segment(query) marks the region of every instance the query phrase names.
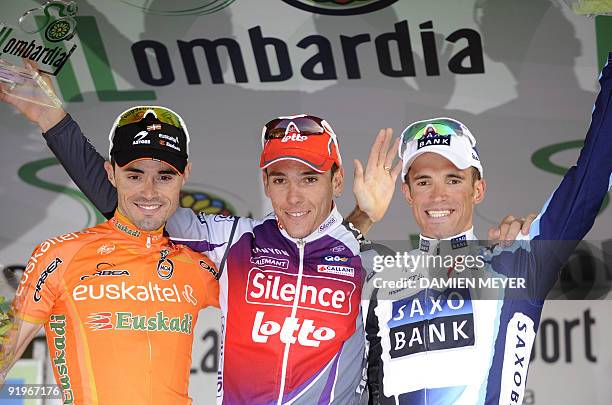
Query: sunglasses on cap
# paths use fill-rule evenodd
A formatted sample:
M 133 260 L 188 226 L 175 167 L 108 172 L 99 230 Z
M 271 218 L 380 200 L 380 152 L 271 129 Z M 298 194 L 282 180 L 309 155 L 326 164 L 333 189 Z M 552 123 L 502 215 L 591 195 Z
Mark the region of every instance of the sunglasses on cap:
M 116 129 L 134 123 L 141 121 L 144 117 L 151 114 L 154 118 L 163 123 L 171 125 L 180 129 L 183 131 L 187 139 L 187 149 L 186 153 L 188 153 L 190 139 L 188 131 L 184 121 L 181 116 L 169 108 L 158 106 L 136 106 L 123 111 L 117 118 L 111 128 L 109 135 L 109 157 L 111 151 L 113 148 L 113 139 Z M 161 128 L 154 128 L 155 124 L 152 124 L 150 130 L 152 131 Z
M 433 132 L 439 135 L 464 136 L 468 138 L 472 147 L 476 147 L 476 141 L 474 137 L 466 126 L 460 122 L 450 118 L 436 118 L 438 119 L 433 119 L 418 121 L 411 124 L 406 128 L 405 128 L 400 137 L 400 145 L 398 151 L 399 159 L 403 158 L 403 154 L 409 142 L 419 139 L 429 133 Z
M 342 164 L 342 160 L 340 154 L 336 134 L 326 120 L 310 115 L 303 114 L 294 116 L 279 117 L 268 122 L 262 129 L 261 139 L 262 149 L 265 147 L 266 142 L 275 139 L 283 139 L 290 131 L 292 125 L 295 126 L 301 136 L 311 136 L 328 135 L 335 146 L 339 163 Z M 328 153 L 331 157 L 331 141 L 328 145 Z

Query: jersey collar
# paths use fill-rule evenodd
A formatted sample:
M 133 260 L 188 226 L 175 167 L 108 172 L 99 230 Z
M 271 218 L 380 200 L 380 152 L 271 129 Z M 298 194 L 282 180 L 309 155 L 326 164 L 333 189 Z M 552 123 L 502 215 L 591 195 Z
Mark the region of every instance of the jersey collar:
M 475 240 L 477 239 L 472 227 L 466 231 L 448 238 L 438 239 L 429 238 L 421 234 L 420 237 L 419 250 L 424 251 L 422 252 L 433 254 L 439 252 L 438 246 L 441 246 L 440 241 L 450 241 L 450 243 L 442 243 L 443 249 L 454 251 L 468 247 L 468 241 Z
M 313 241 L 319 238 L 332 232 L 336 228 L 342 224 L 343 220 L 342 216 L 337 209 L 337 208 L 334 202 L 333 206 L 331 211 L 327 218 L 309 235 L 301 239 L 305 243 Z M 290 236 L 277 220 L 281 234 L 287 239 L 296 242 L 300 239 L 294 238 Z
M 149 247 L 153 244 L 159 244 L 164 238 L 163 231 L 164 227 L 163 226 L 153 231 L 143 231 L 134 226 L 128 218 L 120 213 L 118 209 L 115 212 L 113 217 L 109 221 L 112 227 L 116 229 L 122 235 L 127 238 L 135 241 L 139 241 Z

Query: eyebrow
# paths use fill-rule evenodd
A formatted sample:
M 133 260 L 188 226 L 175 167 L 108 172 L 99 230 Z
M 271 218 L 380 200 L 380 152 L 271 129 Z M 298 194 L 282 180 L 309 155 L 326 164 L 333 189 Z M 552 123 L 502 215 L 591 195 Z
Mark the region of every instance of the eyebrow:
M 413 177 L 413 181 L 414 180 L 429 179 L 431 178 L 431 176 L 426 174 L 418 174 Z
M 162 170 L 158 171 L 158 174 L 169 175 L 178 175 L 178 172 L 175 171 L 170 169 L 165 169 L 167 170 Z M 130 167 L 128 168 L 126 168 L 125 171 L 134 173 L 143 174 L 144 174 L 144 171 L 136 168 Z
M 318 175 L 322 174 L 318 172 L 313 170 L 309 170 L 311 171 L 307 171 L 300 173 L 300 176 L 306 176 Z M 285 173 L 281 172 L 268 172 L 268 176 L 281 176 L 285 177 L 289 176 Z
M 423 179 L 431 179 L 432 177 L 431 175 L 425 174 L 418 174 L 412 179 L 415 181 Z M 458 174 L 454 173 L 450 173 L 445 175 L 446 179 L 447 178 L 465 179 L 465 176 Z

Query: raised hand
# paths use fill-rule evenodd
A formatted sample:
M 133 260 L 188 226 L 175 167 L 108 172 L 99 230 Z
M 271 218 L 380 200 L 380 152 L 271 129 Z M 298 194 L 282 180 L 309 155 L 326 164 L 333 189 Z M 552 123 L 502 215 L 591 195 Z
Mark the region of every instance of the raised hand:
M 388 208 L 394 193 L 396 180 L 401 170 L 401 160 L 393 166 L 399 144 L 399 139 L 392 143 L 393 131 L 390 127 L 379 131 L 373 144 L 370 152 L 365 170 L 358 159 L 354 159 L 355 169 L 353 190 L 357 203 L 358 208 L 366 214 L 372 222 L 378 222 L 384 215 Z
M 515 218 L 512 214 L 508 215 L 502 220 L 497 228 L 490 228 L 488 232 L 488 238 L 491 243 L 500 243 L 504 246 L 510 246 L 517 237 L 520 231 L 524 235 L 528 235 L 530 227 L 533 221 L 538 215 L 534 213 L 530 213 L 527 217 Z

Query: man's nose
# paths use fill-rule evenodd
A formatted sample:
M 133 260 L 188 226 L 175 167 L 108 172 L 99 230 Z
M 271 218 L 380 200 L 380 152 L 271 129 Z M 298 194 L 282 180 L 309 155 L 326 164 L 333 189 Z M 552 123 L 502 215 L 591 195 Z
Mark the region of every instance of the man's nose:
M 288 189 L 287 200 L 290 204 L 295 205 L 300 203 L 303 201 L 303 197 L 304 195 L 303 191 L 299 185 L 294 183 L 290 183 Z

